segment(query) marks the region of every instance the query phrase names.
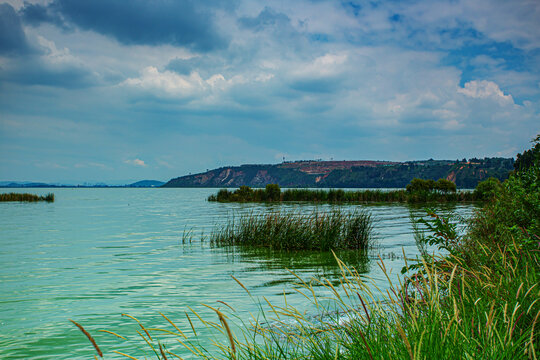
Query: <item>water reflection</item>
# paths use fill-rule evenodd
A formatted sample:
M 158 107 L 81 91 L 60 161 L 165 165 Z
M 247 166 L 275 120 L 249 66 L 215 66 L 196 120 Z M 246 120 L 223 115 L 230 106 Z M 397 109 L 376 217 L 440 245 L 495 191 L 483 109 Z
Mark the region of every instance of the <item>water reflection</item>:
M 223 249 L 223 253 L 227 260 L 232 264 L 244 264 L 243 272 L 265 272 L 269 280 L 258 285 L 257 287 L 265 287 L 280 286 L 281 289 L 284 284 L 294 284 L 298 283 L 299 279 L 290 272 L 292 272 L 302 278 L 306 275 L 320 279 L 325 278 L 333 282 L 338 283 L 341 276 L 341 271 L 337 263 L 335 256 L 341 260 L 350 268 L 354 268 L 360 274 L 365 274 L 369 272 L 369 255 L 363 251 L 349 250 L 336 251 L 335 255 L 331 252 L 309 251 L 278 251 L 267 249 L 247 249 L 239 247 L 228 247 Z

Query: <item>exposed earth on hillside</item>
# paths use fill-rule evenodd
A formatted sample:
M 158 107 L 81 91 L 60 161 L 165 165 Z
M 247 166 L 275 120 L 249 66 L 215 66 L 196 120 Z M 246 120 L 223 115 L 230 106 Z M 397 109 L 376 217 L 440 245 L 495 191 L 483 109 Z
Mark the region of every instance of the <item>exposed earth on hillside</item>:
M 184 176 L 172 179 L 163 186 L 168 187 L 236 187 L 244 185 L 259 187 L 272 183 L 278 184 L 282 187 L 339 187 L 400 188 L 404 187 L 414 178 L 435 179 L 443 178 L 453 181 L 459 188 L 474 188 L 478 182 L 490 177 L 495 177 L 501 180 L 506 179 L 513 168 L 514 160 L 505 158 L 484 158 L 486 159 L 456 160 L 433 160 L 405 162 L 373 161 L 308 161 L 286 162 L 275 164 L 258 165 L 252 164 L 220 168 L 197 174 Z

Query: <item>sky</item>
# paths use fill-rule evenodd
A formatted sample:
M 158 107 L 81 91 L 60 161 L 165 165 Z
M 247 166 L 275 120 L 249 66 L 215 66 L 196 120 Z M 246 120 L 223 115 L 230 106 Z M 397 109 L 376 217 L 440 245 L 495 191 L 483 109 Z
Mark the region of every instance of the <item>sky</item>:
M 0 181 L 89 182 L 120 183 L 144 179 L 164 180 L 223 166 L 311 159 L 405 161 L 410 160 L 512 157 L 531 146 L 530 140 L 540 133 L 540 2 L 536 0 L 495 1 L 491 0 L 348 1 L 300 0 L 153 0 L 46 0 L 38 1 L 0 0 Z

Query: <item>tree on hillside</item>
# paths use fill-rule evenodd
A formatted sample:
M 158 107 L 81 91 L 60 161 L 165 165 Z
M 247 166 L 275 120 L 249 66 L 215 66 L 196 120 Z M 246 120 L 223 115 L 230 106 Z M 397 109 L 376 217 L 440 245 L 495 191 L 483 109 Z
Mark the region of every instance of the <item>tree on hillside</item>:
M 514 167 L 515 171 L 523 171 L 533 166 L 538 166 L 538 162 L 540 161 L 540 134 L 538 134 L 535 139 L 531 141 L 535 146 L 528 150 L 527 150 L 522 153 L 518 153 L 516 161 L 514 163 Z

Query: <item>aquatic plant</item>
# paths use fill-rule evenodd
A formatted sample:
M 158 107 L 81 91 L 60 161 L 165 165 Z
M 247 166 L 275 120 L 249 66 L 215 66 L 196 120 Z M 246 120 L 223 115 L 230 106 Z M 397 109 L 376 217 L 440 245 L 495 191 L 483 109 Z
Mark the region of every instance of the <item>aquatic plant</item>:
M 406 190 L 355 190 L 331 189 L 327 190 L 317 189 L 287 189 L 281 192 L 278 185 L 270 184 L 264 189 L 253 189 L 247 186 L 242 186 L 236 190 L 220 189 L 217 194 L 208 196 L 208 201 L 227 202 L 303 202 L 348 203 L 377 202 L 406 202 L 413 203 L 436 202 L 466 202 L 487 200 L 483 192 L 456 191 L 455 184 L 445 179 L 439 179 L 438 181 L 417 179 L 413 179 Z
M 347 213 L 340 210 L 334 210 L 326 213 L 314 212 L 310 214 L 275 212 L 267 214 L 261 214 L 249 213 L 233 218 L 225 225 L 215 230 L 210 236 L 210 244 L 217 246 L 229 246 L 233 245 L 255 247 L 266 247 L 276 250 L 316 250 L 327 251 L 333 249 L 367 249 L 372 245 L 373 235 L 373 222 L 369 213 L 362 210 Z
M 19 202 L 35 202 L 39 201 L 54 202 L 54 194 L 49 192 L 46 196 L 42 196 L 26 193 L 2 193 L 0 196 L 0 202 L 18 201 Z

